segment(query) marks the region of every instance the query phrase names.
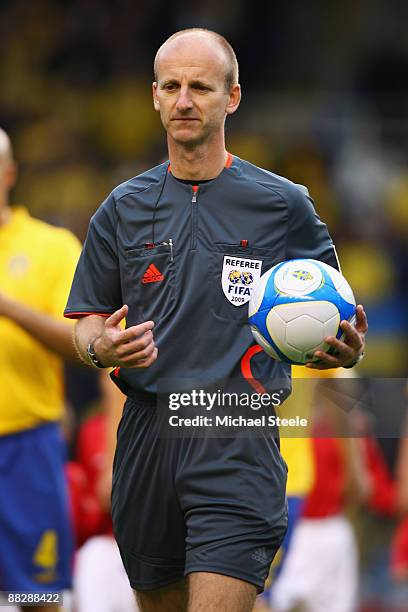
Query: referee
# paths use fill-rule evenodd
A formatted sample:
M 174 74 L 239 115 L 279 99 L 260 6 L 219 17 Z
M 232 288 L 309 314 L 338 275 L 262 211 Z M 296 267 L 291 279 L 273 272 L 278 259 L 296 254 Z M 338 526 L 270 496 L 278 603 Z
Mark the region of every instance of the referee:
M 290 382 L 290 367 L 255 349 L 247 321 L 247 306 L 252 284 L 265 271 L 282 260 L 309 256 L 338 268 L 334 247 L 326 228 L 316 214 L 306 189 L 227 153 L 225 146 L 224 120 L 238 109 L 241 97 L 236 56 L 228 42 L 216 32 L 192 28 L 175 33 L 158 49 L 154 66 L 153 101 L 167 134 L 169 161 L 117 186 L 93 216 L 65 312 L 66 317 L 77 318 L 76 345 L 83 359 L 99 367 L 115 367 L 114 379 L 128 397 L 119 429 L 113 479 L 112 508 L 115 533 L 130 583 L 144 612 L 249 612 L 262 589 L 272 560 L 284 537 L 287 521 L 285 495 L 286 467 L 272 434 L 258 437 L 168 439 L 158 435 L 157 392 L 163 388 L 170 392 L 187 380 L 202 381 L 203 386 L 234 378 L 257 378 L 263 385 L 277 380 Z M 352 367 L 362 356 L 367 325 L 363 307 L 358 306 L 356 329 L 344 321 L 345 342 L 330 338 L 329 343 L 336 351 L 335 356 L 318 351 L 319 364 L 309 364 L 313 368 Z

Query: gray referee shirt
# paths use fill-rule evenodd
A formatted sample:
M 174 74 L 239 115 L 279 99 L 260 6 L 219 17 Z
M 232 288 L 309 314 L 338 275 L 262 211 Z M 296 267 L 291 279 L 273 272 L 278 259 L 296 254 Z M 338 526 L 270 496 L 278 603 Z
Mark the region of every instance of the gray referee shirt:
M 248 360 L 254 341 L 247 321 L 248 301 L 258 276 L 278 263 L 292 258 L 313 258 L 338 268 L 336 253 L 325 224 L 317 216 L 306 188 L 230 155 L 226 166 L 216 179 L 194 186 L 177 180 L 172 174 L 167 162 L 117 186 L 92 217 L 87 236 L 77 267 L 65 313 L 65 317 L 76 318 L 89 314 L 110 315 L 124 304 L 129 306 L 127 327 L 153 319 L 155 341 L 159 349 L 158 360 L 147 369 L 120 368 L 117 374 L 120 387 L 129 393 L 140 391 L 156 393 L 162 379 L 166 391 L 182 388 L 186 380 L 208 385 L 237 376 L 253 376 L 272 388 L 274 380 L 286 380 L 289 386 L 290 366 L 276 361 L 261 351 Z

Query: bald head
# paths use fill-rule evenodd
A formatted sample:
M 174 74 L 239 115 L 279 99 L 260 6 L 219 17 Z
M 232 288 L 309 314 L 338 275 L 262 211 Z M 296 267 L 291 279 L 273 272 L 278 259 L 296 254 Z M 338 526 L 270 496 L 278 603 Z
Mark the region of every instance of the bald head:
M 13 155 L 11 143 L 9 138 L 7 134 L 4 130 L 0 128 L 0 162 L 7 161 L 12 161 Z
M 154 77 L 157 82 L 158 76 L 160 57 L 163 52 L 170 49 L 175 46 L 188 43 L 190 41 L 198 38 L 212 46 L 216 43 L 221 51 L 224 58 L 225 68 L 225 87 L 226 91 L 230 91 L 231 87 L 237 84 L 239 75 L 238 64 L 235 53 L 232 47 L 224 37 L 213 31 L 202 28 L 191 28 L 176 32 L 165 41 L 157 51 L 154 62 Z
M 0 128 L 0 216 L 9 203 L 9 193 L 15 184 L 17 176 L 17 166 L 13 159 L 13 154 L 10 140 L 6 132 Z

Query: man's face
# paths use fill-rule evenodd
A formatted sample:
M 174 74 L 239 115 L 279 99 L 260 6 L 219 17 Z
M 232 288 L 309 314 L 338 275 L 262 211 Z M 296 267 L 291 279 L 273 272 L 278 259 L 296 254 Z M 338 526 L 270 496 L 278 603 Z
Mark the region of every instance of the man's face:
M 226 114 L 234 112 L 240 102 L 239 85 L 235 86 L 230 92 L 226 92 L 225 79 L 227 66 L 224 52 L 214 40 L 208 37 L 186 35 L 172 41 L 160 51 L 157 68 L 157 82 L 153 83 L 154 108 L 159 111 L 163 125 L 171 139 L 178 143 L 194 145 L 210 140 L 212 136 L 223 131 Z
M 10 159 L 8 155 L 4 154 L 0 154 L 0 199 L 1 203 L 8 200 L 8 194 L 14 185 L 16 181 L 17 170 L 16 169 L 16 164 Z

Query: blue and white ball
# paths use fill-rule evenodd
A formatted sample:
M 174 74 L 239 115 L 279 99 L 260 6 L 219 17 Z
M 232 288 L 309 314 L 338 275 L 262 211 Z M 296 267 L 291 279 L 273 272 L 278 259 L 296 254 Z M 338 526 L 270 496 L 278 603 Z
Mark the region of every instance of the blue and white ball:
M 344 277 L 333 267 L 313 259 L 293 259 L 276 265 L 262 275 L 253 291 L 249 304 L 249 322 L 256 342 L 273 358 L 293 364 L 302 364 L 314 360 L 313 355 L 316 350 L 326 351 L 331 348 L 323 339 L 329 335 L 342 339 L 343 333 L 339 325 L 342 320 L 348 320 L 351 324 L 355 323 L 356 302 L 352 290 Z

